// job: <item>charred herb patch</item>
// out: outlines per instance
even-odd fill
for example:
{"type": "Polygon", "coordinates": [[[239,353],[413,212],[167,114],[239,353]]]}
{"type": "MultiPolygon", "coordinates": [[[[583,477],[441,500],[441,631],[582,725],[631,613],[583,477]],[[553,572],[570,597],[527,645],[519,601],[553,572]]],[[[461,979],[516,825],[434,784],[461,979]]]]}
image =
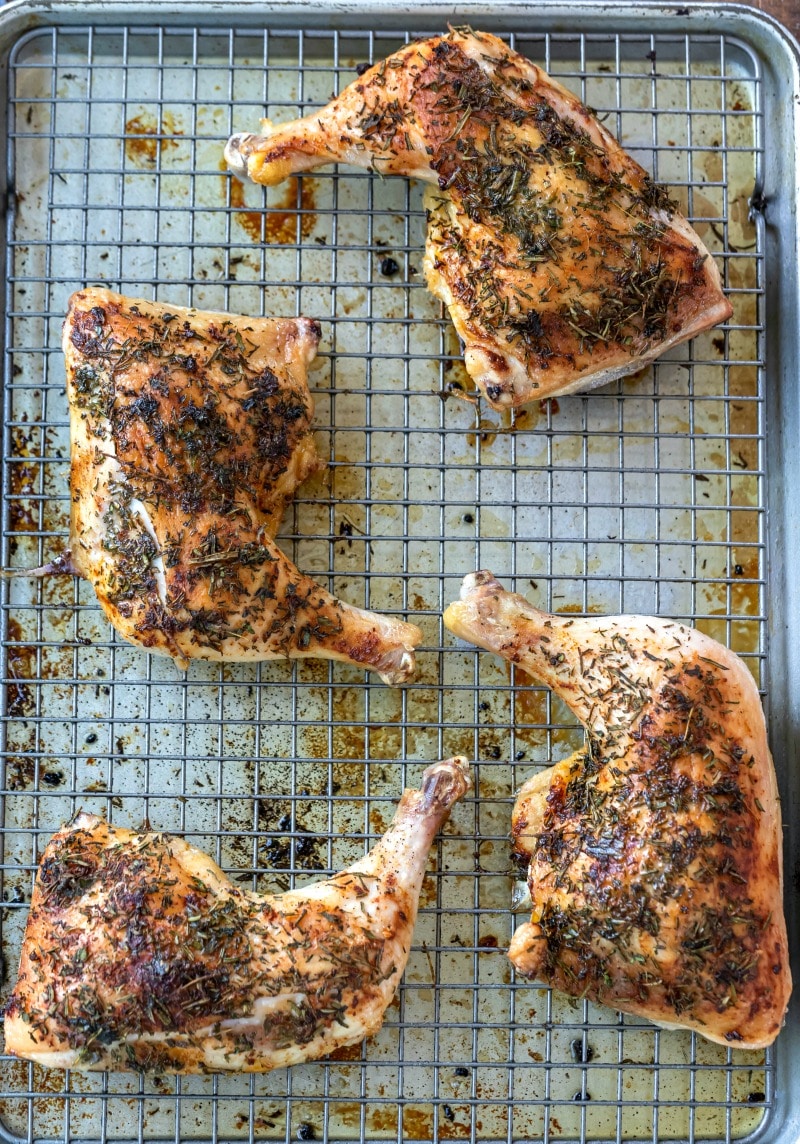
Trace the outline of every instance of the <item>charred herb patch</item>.
{"type": "Polygon", "coordinates": [[[558,312],[559,320],[579,339],[581,352],[597,343],[616,343],[627,346],[635,353],[642,339],[662,340],[668,333],[669,322],[683,289],[680,283],[672,278],[665,263],[660,260],[650,265],[618,268],[612,271],[610,284],[597,287],[598,304],[594,305],[587,304],[577,297],[562,306],[558,312]]]}
{"type": "Polygon", "coordinates": [[[116,603],[148,594],[154,587],[153,562],[158,553],[158,548],[153,538],[130,508],[131,490],[126,487],[117,489],[117,495],[107,509],[104,521],[105,529],[102,540],[102,548],[115,558],[110,564],[108,583],[109,599],[116,603]]]}
{"type": "Polygon", "coordinates": [[[677,203],[670,195],[667,188],[651,179],[649,175],[643,174],[642,187],[640,191],[642,202],[650,209],[664,212],[671,217],[677,209],[677,203]]]}
{"type": "MultiPolygon", "coordinates": [[[[663,341],[686,285],[698,272],[680,261],[691,260],[691,252],[676,248],[674,261],[668,262],[662,242],[666,220],[676,209],[667,192],[628,159],[622,166],[589,128],[591,110],[577,106],[574,115],[561,115],[545,94],[521,75],[511,57],[492,59],[493,75],[470,58],[455,41],[444,37],[420,66],[416,96],[404,109],[409,120],[426,129],[431,123],[430,165],[438,176],[441,198],[431,212],[432,248],[442,255],[437,263],[468,323],[489,338],[509,343],[527,365],[546,370],[552,357],[573,361],[575,353],[591,353],[596,345],[619,344],[635,352],[642,343],[663,341]],[[568,290],[571,301],[559,307],[548,303],[548,267],[559,267],[558,290],[568,290]]],[[[393,154],[399,153],[401,132],[396,113],[383,145],[393,154]]]]}
{"type": "Polygon", "coordinates": [[[757,1006],[761,998],[755,991],[770,914],[750,899],[749,873],[754,862],[752,822],[759,812],[758,800],[746,796],[747,773],[755,760],[726,728],[727,717],[739,702],[726,688],[725,667],[699,656],[683,657],[679,638],[669,659],[634,650],[617,634],[579,655],[580,670],[560,658],[549,638],[543,636],[540,653],[550,669],[573,677],[576,686],[616,715],[604,732],[592,736],[590,748],[553,777],[531,866],[531,893],[540,934],[536,947],[543,977],[573,995],[612,1000],[620,995],[667,1006],[678,1015],[708,1008],[721,1013],[748,995],[757,1006]],[[651,690],[642,683],[654,669],[651,663],[662,665],[659,685],[651,690]],[[537,882],[546,879],[547,893],[537,882]]]}
{"type": "Polygon", "coordinates": [[[113,382],[106,372],[100,368],[90,365],[83,365],[73,373],[73,382],[76,404],[90,416],[95,423],[92,428],[95,435],[104,436],[103,431],[98,432],[97,423],[108,417],[112,409],[115,395],[113,382]]]}
{"type": "Polygon", "coordinates": [[[47,855],[40,866],[38,879],[41,891],[45,899],[53,909],[63,908],[76,898],[85,893],[95,880],[100,862],[100,856],[95,848],[79,833],[75,833],[54,853],[47,855]]]}
{"type": "MultiPolygon", "coordinates": [[[[172,1045],[192,1048],[195,1029],[207,1029],[197,1040],[198,1046],[208,1040],[207,1023],[250,1015],[257,997],[280,997],[264,1030],[266,1050],[310,1043],[327,1026],[343,1024],[349,993],[370,989],[396,972],[393,964],[384,964],[384,941],[364,924],[360,929],[350,914],[334,908],[300,908],[296,914],[277,914],[268,901],[262,903],[234,888],[222,893],[176,862],[166,835],[133,835],[115,843],[113,829],[107,844],[104,826],[91,826],[55,839],[46,850],[38,883],[36,908],[45,934],[59,932],[61,939],[34,952],[24,1012],[32,1031],[62,1038],[85,1062],[98,1061],[107,1053],[127,1065],[149,1063],[148,1048],[135,1040],[139,1035],[165,1031],[178,1039],[172,1045]]],[[[228,1034],[229,1048],[249,1053],[256,1030],[228,1034]]],[[[350,892],[368,894],[369,886],[348,884],[350,892]]]]}
{"type": "Polygon", "coordinates": [[[307,451],[299,473],[314,463],[309,442],[310,401],[302,386],[264,361],[266,343],[256,344],[241,325],[225,319],[200,322],[134,304],[112,304],[70,312],[73,339],[82,356],[69,376],[71,402],[86,413],[88,429],[102,440],[87,460],[95,475],[75,469],[75,477],[102,497],[102,589],[146,646],[166,644],[174,655],[176,636],[187,631],[199,648],[219,651],[227,639],[253,639],[266,606],[286,589],[287,599],[278,618],[290,621],[283,640],[287,649],[334,637],[341,628],[336,613],[320,614],[321,603],[312,590],[277,583],[277,554],[262,529],[274,523],[292,480],[275,492],[297,449],[307,451]]]}

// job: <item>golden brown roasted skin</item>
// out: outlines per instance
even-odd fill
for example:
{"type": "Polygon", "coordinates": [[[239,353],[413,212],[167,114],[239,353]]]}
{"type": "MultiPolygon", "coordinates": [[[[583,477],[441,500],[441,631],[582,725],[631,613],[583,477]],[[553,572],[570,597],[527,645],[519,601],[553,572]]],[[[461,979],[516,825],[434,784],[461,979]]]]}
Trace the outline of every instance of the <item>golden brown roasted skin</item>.
{"type": "Polygon", "coordinates": [[[272,539],[296,486],[321,466],[310,431],[313,406],[305,375],[318,347],[319,326],[310,320],[242,318],[129,299],[102,289],[86,289],[71,296],[63,337],[71,418],[71,569],[90,580],[109,619],[125,638],[152,651],[169,654],[184,666],[191,658],[230,660],[313,657],[343,660],[378,671],[387,682],[402,683],[414,672],[414,647],[422,637],[418,628],[341,603],[293,566],[272,539]]]}
{"type": "Polygon", "coordinates": [[[599,385],[637,370],[677,344],[728,318],[733,312],[722,292],[718,270],[703,244],[666,195],[586,107],[556,81],[493,35],[458,30],[407,46],[365,73],[326,107],[303,120],[275,127],[265,121],[265,135],[234,135],[225,149],[232,170],[273,186],[289,174],[338,160],[389,174],[411,175],[427,181],[428,234],[425,267],[429,289],[444,301],[465,347],[465,365],[492,406],[502,408],[599,385]]]}
{"type": "Polygon", "coordinates": [[[587,727],[587,748],[531,779],[519,792],[512,830],[517,850],[528,858],[532,921],[517,928],[508,954],[518,970],[574,996],[587,997],[668,1026],[693,1029],[710,1040],[744,1049],[770,1045],[781,1028],[792,987],[783,907],[781,818],[777,787],[758,691],[749,672],[737,656],[702,633],[666,619],[638,616],[572,618],[540,612],[521,597],[505,591],[488,571],[466,576],[460,599],[446,610],[445,623],[451,631],[519,665],[528,675],[551,686],[587,727]]]}
{"type": "Polygon", "coordinates": [[[402,976],[410,949],[420,892],[432,839],[470,785],[466,761],[458,758],[435,764],[424,772],[420,789],[405,791],[390,829],[371,853],[332,879],[283,894],[261,896],[234,885],[211,859],[184,841],[164,834],[137,834],[83,813],[55,834],[42,855],[24,939],[18,979],[5,1012],[6,1051],[49,1067],[80,1069],[134,1069],[192,1073],[220,1070],[263,1071],[317,1058],[377,1032],[402,976]]]}

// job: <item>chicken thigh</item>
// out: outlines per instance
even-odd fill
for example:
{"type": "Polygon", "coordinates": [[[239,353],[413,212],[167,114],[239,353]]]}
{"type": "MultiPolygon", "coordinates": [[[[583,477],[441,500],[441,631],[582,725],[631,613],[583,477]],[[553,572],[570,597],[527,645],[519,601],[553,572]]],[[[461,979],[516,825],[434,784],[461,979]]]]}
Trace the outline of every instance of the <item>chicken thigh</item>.
{"type": "Polygon", "coordinates": [[[137,834],[83,813],[56,834],[43,852],[24,938],[19,976],[4,1015],[7,1052],[49,1067],[80,1069],[135,1069],[190,1073],[218,1070],[264,1071],[320,1057],[376,1033],[397,989],[409,955],[419,896],[432,839],[470,785],[466,761],[458,757],[427,768],[419,790],[405,791],[390,829],[370,853],[333,879],[277,895],[259,896],[232,883],[212,860],[185,841],[163,834],[137,834]]]}
{"type": "Polygon", "coordinates": [[[239,318],[126,298],[103,289],[86,289],[72,296],[63,334],[71,421],[71,562],[51,565],[50,571],[72,571],[90,580],[110,621],[125,638],[152,651],[170,654],[184,667],[191,658],[228,661],[311,657],[337,659],[375,670],[389,683],[403,683],[414,672],[414,648],[422,636],[418,627],[348,606],[296,569],[272,540],[286,506],[301,481],[322,466],[311,435],[312,401],[305,374],[316,352],[320,327],[310,320],[239,318]]]}
{"type": "Polygon", "coordinates": [[[516,929],[508,955],[518,970],[572,995],[599,1001],[666,1026],[692,1029],[710,1040],[740,1048],[758,1048],[771,1044],[781,1027],[792,987],[783,908],[781,820],[777,786],[758,691],[748,669],[735,654],[700,632],[663,618],[635,616],[577,618],[543,613],[501,586],[488,571],[466,576],[460,599],[446,610],[445,625],[456,634],[504,657],[555,691],[586,726],[587,748],[533,778],[522,788],[514,811],[513,833],[517,850],[528,859],[532,920],[516,929]]]}
{"type": "Polygon", "coordinates": [[[675,345],[728,318],[733,311],[722,293],[719,274],[709,252],[666,194],[626,152],[589,109],[561,85],[494,35],[455,29],[448,34],[408,45],[366,72],[324,108],[303,119],[276,127],[264,120],[264,135],[241,134],[231,137],[224,152],[232,171],[267,185],[328,162],[345,162],[388,174],[411,175],[427,182],[428,235],[425,268],[428,286],[446,304],[465,349],[465,366],[492,406],[502,408],[599,385],[638,370],[675,345]]]}

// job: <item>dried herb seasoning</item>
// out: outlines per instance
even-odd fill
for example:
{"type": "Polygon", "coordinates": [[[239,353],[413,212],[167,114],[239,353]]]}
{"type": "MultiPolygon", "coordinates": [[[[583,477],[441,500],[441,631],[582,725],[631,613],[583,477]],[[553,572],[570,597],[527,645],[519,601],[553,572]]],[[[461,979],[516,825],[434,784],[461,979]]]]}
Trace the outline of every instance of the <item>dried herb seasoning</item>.
{"type": "Polygon", "coordinates": [[[698,662],[685,631],[677,626],[673,658],[654,691],[649,687],[646,663],[665,663],[659,656],[645,655],[616,634],[579,649],[577,670],[574,656],[555,657],[544,634],[540,648],[550,674],[564,670],[563,685],[582,694],[589,710],[603,711],[603,730],[593,729],[588,749],[561,766],[552,783],[530,861],[534,915],[541,936],[543,976],[568,992],[614,1003],[626,997],[665,1004],[677,1016],[709,1005],[722,1012],[755,979],[770,909],[750,899],[749,877],[754,804],[742,783],[753,760],[746,743],[725,728],[731,704],[721,665],[698,662]]]}
{"type": "Polygon", "coordinates": [[[183,845],[166,835],[122,833],[120,840],[98,819],[85,828],[79,822],[50,844],[39,873],[37,916],[45,934],[58,934],[58,940],[32,953],[26,996],[44,999],[25,1009],[31,1033],[78,1050],[79,1065],[102,1059],[139,1068],[174,1067],[177,1059],[169,1049],[179,1044],[190,1053],[226,1021],[243,1019],[234,1050],[248,1055],[258,1041],[258,1052],[307,1045],[332,1025],[346,1026],[347,1003],[354,993],[368,999],[376,984],[397,975],[386,936],[372,932],[369,912],[360,918],[347,907],[348,898],[365,898],[370,892],[371,875],[342,873],[330,885],[330,905],[310,908],[301,900],[288,912],[227,882],[222,890],[215,868],[201,878],[185,860],[183,845]],[[257,1006],[270,997],[283,998],[278,1006],[270,1007],[247,1028],[257,1006]]]}
{"type": "MultiPolygon", "coordinates": [[[[103,601],[133,628],[140,642],[178,654],[176,640],[187,633],[199,651],[219,652],[226,640],[247,638],[263,626],[267,603],[287,597],[277,616],[291,621],[285,632],[286,646],[302,650],[340,635],[342,622],[298,574],[296,584],[271,538],[296,484],[319,465],[310,432],[311,405],[302,370],[296,381],[281,340],[299,336],[294,328],[270,333],[274,346],[249,321],[135,302],[104,292],[105,304],[90,304],[99,292],[88,291],[86,306],[76,294],[68,321],[69,340],[78,360],[68,379],[73,421],[73,493],[73,547],[102,566],[93,578],[103,601]]],[[[270,619],[273,644],[279,626],[270,619]]]]}

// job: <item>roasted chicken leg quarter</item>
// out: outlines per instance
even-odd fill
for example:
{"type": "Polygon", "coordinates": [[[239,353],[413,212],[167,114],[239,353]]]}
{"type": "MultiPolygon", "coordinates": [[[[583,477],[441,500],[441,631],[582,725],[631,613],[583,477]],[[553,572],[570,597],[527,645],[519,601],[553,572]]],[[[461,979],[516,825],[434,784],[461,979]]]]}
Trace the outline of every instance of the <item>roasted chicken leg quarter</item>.
{"type": "Polygon", "coordinates": [[[728,318],[733,311],[722,293],[719,273],[706,248],[667,195],[574,95],[494,35],[455,29],[448,34],[408,45],[367,71],[324,108],[300,120],[277,126],[264,120],[263,133],[233,135],[226,148],[227,163],[238,174],[268,185],[329,162],[344,162],[390,174],[409,175],[427,182],[428,226],[425,270],[429,289],[446,304],[465,347],[465,366],[493,407],[502,408],[599,385],[640,369],[671,347],[728,318]]]}
{"type": "Polygon", "coordinates": [[[771,1043],[781,1028],[792,988],[783,907],[781,818],[777,786],[758,692],[750,672],[735,654],[700,632],[663,618],[630,615],[582,618],[545,614],[503,588],[488,571],[466,576],[459,601],[448,607],[444,622],[451,631],[519,665],[529,676],[550,686],[585,724],[587,748],[531,779],[520,791],[512,820],[516,850],[528,860],[533,919],[515,932],[508,955],[518,970],[574,996],[591,998],[668,1027],[686,1027],[717,1043],[755,1050],[771,1043]]]}
{"type": "Polygon", "coordinates": [[[252,660],[311,657],[342,660],[377,671],[389,683],[402,683],[414,672],[414,648],[422,636],[415,626],[352,607],[338,600],[294,567],[272,539],[298,484],[322,466],[311,433],[313,405],[305,374],[316,353],[320,327],[308,319],[241,318],[125,298],[103,289],[85,289],[71,298],[63,336],[71,420],[71,563],[53,564],[50,571],[72,570],[90,581],[108,618],[125,638],[150,650],[169,654],[185,667],[189,659],[252,660]]]}
{"type": "Polygon", "coordinates": [[[162,834],[137,834],[83,813],[56,834],[45,849],[35,885],[22,950],[19,977],[5,1012],[6,1051],[45,1066],[78,1069],[134,1069],[189,1073],[217,1070],[263,1071],[321,1057],[376,1032],[397,989],[409,955],[419,896],[432,839],[470,785],[466,761],[456,758],[430,766],[422,776],[421,789],[405,791],[390,829],[370,853],[333,879],[282,894],[261,896],[233,884],[212,860],[185,841],[162,834]]]}

